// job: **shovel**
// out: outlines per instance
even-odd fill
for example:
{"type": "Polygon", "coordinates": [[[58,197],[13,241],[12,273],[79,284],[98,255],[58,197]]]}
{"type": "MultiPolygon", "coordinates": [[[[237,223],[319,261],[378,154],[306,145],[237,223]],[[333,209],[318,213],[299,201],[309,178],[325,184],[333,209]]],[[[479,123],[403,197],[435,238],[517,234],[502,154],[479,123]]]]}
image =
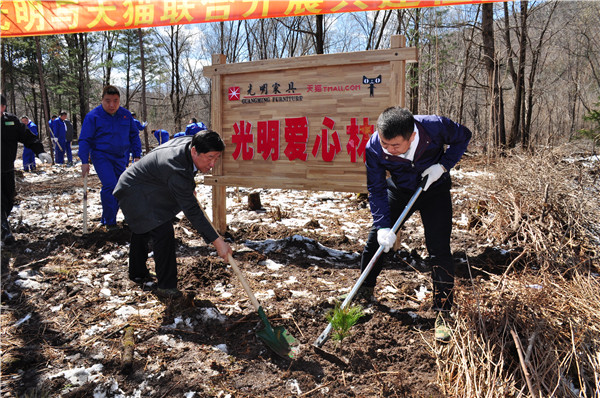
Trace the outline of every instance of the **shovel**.
{"type": "Polygon", "coordinates": [[[296,339],[292,336],[282,327],[273,328],[269,322],[265,313],[262,307],[257,300],[233,257],[232,258],[231,253],[228,257],[229,263],[243,286],[265,327],[257,332],[257,336],[272,350],[277,354],[283,358],[288,357],[294,359],[297,355],[300,349],[297,345],[292,348],[292,344],[296,343],[296,339]]]}
{"type": "Polygon", "coordinates": [[[87,173],[84,177],[84,182],[83,203],[83,234],[87,234],[88,233],[87,226],[87,173]]]}
{"type": "MultiPolygon", "coordinates": [[[[380,245],[378,249],[357,281],[354,286],[341,305],[339,309],[345,309],[350,303],[358,291],[360,287],[368,275],[381,254],[383,253],[384,247],[380,245]]],[[[417,189],[405,207],[403,211],[393,226],[392,230],[395,234],[410,211],[412,207],[423,190],[428,177],[425,177],[420,183],[417,189]]],[[[320,349],[327,340],[332,329],[332,325],[330,322],[327,327],[313,344],[315,348],[320,349]]]]}

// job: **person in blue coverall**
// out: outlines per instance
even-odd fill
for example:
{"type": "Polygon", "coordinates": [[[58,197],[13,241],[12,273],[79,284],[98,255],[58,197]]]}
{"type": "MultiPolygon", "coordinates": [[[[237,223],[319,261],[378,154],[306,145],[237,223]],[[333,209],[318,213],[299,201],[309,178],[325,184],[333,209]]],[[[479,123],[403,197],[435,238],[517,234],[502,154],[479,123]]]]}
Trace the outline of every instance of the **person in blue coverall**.
{"type": "Polygon", "coordinates": [[[109,85],[103,89],[101,104],[88,113],[84,119],[79,138],[79,150],[78,154],[82,163],[81,168],[84,178],[89,172],[91,159],[102,185],[101,193],[102,211],[101,224],[106,226],[108,230],[116,228],[116,218],[119,207],[117,200],[112,193],[120,176],[127,166],[130,151],[133,155],[135,161],[139,160],[141,153],[141,141],[139,137],[139,131],[135,125],[134,119],[129,111],[120,106],[120,92],[116,87],[109,85]]]}
{"type": "Polygon", "coordinates": [[[51,124],[51,128],[55,144],[55,164],[64,164],[64,155],[65,157],[67,143],[66,142],[66,133],[67,129],[64,120],[66,119],[67,113],[63,111],[58,118],[54,119],[51,124]]]}
{"type": "MultiPolygon", "coordinates": [[[[22,157],[23,163],[23,170],[27,172],[31,172],[36,170],[35,154],[34,151],[24,146],[22,157]]],[[[21,122],[26,125],[29,129],[34,135],[39,136],[38,128],[36,124],[31,121],[25,114],[21,118],[21,122]]]]}
{"type": "MultiPolygon", "coordinates": [[[[377,120],[377,132],[372,135],[366,147],[367,186],[373,223],[361,260],[361,272],[365,270],[380,245],[386,253],[394,246],[396,235],[391,229],[418,187],[423,178],[427,178],[423,191],[414,204],[407,218],[415,211],[419,210],[424,229],[426,247],[429,255],[428,261],[432,268],[433,292],[433,310],[437,312],[435,328],[435,338],[444,341],[450,339],[449,314],[453,303],[454,265],[450,245],[452,221],[451,181],[449,171],[461,158],[466,150],[472,134],[469,129],[444,117],[433,115],[413,115],[409,110],[399,107],[390,107],[383,111],[377,120]]],[[[372,300],[377,276],[382,271],[382,255],[375,264],[357,294],[360,298],[372,300]]]]}
{"type": "Polygon", "coordinates": [[[161,129],[159,130],[152,130],[152,132],[157,140],[159,145],[160,145],[168,141],[169,141],[169,135],[168,131],[161,129]]]}
{"type": "MultiPolygon", "coordinates": [[[[134,123],[136,127],[140,132],[144,130],[148,123],[146,121],[143,123],[140,122],[136,117],[136,113],[132,111],[131,113],[133,118],[134,118],[134,123]]],[[[134,161],[134,157],[132,152],[130,150],[129,157],[132,162],[134,161]]]]}
{"type": "Polygon", "coordinates": [[[207,129],[203,122],[198,122],[196,118],[191,118],[190,123],[186,126],[185,135],[189,135],[193,136],[194,135],[198,132],[207,129]]]}
{"type": "Polygon", "coordinates": [[[185,132],[177,132],[179,133],[175,133],[173,136],[173,138],[183,137],[186,136],[185,132]]]}

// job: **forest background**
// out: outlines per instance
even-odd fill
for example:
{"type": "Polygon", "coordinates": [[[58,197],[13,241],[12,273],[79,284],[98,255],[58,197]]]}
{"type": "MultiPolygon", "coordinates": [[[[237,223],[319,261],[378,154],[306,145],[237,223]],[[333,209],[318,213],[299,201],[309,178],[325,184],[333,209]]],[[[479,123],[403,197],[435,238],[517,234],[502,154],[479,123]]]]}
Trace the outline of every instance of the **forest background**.
{"type": "MultiPolygon", "coordinates": [[[[389,48],[390,36],[400,34],[406,37],[406,46],[418,48],[419,62],[407,65],[406,106],[416,114],[440,114],[466,125],[473,131],[472,148],[480,147],[486,154],[520,146],[527,150],[568,141],[583,134],[594,137],[594,112],[600,97],[600,4],[590,1],[507,1],[509,2],[340,14],[209,23],[140,29],[1,39],[2,89],[9,102],[9,110],[19,115],[26,114],[39,126],[46,126],[49,116],[66,109],[78,132],[84,116],[99,103],[102,86],[116,84],[122,91],[121,105],[137,113],[138,119],[149,123],[142,140],[146,152],[157,144],[147,133],[154,129],[166,129],[171,135],[183,130],[192,116],[210,126],[210,81],[203,76],[203,67],[211,63],[211,54],[225,54],[228,63],[389,48]]],[[[49,140],[47,130],[40,128],[43,140],[49,140]]]]}

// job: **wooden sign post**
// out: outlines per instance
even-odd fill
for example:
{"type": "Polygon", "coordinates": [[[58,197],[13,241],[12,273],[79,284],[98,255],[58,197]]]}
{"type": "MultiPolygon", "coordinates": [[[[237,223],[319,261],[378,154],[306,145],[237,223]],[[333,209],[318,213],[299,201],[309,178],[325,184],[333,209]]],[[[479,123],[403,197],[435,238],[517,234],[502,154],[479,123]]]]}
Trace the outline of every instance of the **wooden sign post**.
{"type": "Polygon", "coordinates": [[[211,78],[211,128],[219,133],[225,141],[226,149],[212,175],[204,177],[204,183],[213,185],[213,223],[221,234],[226,230],[226,186],[234,186],[351,192],[366,192],[366,177],[364,161],[364,149],[369,137],[375,132],[377,117],[386,107],[405,104],[405,62],[417,60],[417,48],[404,48],[404,36],[393,36],[390,49],[266,60],[226,65],[224,55],[213,55],[213,65],[205,68],[204,74],[211,78]]]}

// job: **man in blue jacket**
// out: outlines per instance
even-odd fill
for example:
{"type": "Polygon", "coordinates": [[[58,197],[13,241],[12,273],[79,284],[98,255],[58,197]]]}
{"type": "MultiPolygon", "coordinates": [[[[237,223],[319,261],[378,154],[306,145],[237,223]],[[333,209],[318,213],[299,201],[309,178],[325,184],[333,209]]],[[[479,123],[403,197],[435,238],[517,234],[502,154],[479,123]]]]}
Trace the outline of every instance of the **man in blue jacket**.
{"type": "Polygon", "coordinates": [[[159,145],[160,145],[169,141],[169,132],[163,129],[158,129],[160,130],[152,130],[153,135],[154,135],[157,140],[159,145]]]}
{"type": "MultiPolygon", "coordinates": [[[[382,112],[377,121],[377,132],[372,135],[366,147],[367,186],[373,223],[361,260],[361,271],[365,269],[381,244],[386,254],[394,245],[396,237],[391,228],[416,190],[421,180],[428,177],[423,191],[413,206],[409,215],[419,210],[424,229],[426,244],[432,269],[433,290],[433,308],[438,314],[436,321],[435,335],[438,340],[448,340],[452,334],[446,322],[453,303],[454,267],[450,245],[452,222],[452,204],[450,192],[451,182],[449,171],[461,158],[466,150],[471,137],[469,129],[444,117],[432,115],[413,115],[409,110],[399,107],[390,107],[382,112]]],[[[358,293],[359,297],[372,299],[376,279],[382,268],[382,256],[378,260],[358,293]]]]}
{"type": "MultiPolygon", "coordinates": [[[[27,172],[28,171],[32,172],[36,170],[36,166],[35,155],[34,151],[24,146],[22,157],[23,163],[23,170],[27,172]]],[[[29,129],[34,135],[39,136],[38,129],[37,125],[31,121],[25,114],[21,118],[21,122],[26,125],[29,129]]]]}
{"type": "Polygon", "coordinates": [[[185,135],[189,135],[193,136],[194,135],[198,132],[204,130],[208,129],[207,128],[202,122],[198,122],[196,118],[191,118],[190,123],[186,126],[185,135]]]}
{"type": "Polygon", "coordinates": [[[84,178],[89,172],[91,159],[102,185],[101,193],[102,211],[101,224],[110,230],[116,228],[116,218],[119,207],[117,200],[112,193],[120,176],[127,166],[130,150],[137,162],[141,155],[141,141],[139,137],[139,131],[135,125],[133,117],[129,111],[120,106],[120,91],[115,87],[110,85],[105,87],[103,91],[101,104],[88,113],[84,119],[79,138],[79,150],[78,154],[82,163],[81,168],[84,178]]]}
{"type": "Polygon", "coordinates": [[[66,133],[67,129],[64,121],[66,118],[67,114],[65,111],[61,111],[59,116],[51,122],[51,128],[53,135],[55,143],[55,164],[64,164],[64,158],[66,151],[66,133]]]}

